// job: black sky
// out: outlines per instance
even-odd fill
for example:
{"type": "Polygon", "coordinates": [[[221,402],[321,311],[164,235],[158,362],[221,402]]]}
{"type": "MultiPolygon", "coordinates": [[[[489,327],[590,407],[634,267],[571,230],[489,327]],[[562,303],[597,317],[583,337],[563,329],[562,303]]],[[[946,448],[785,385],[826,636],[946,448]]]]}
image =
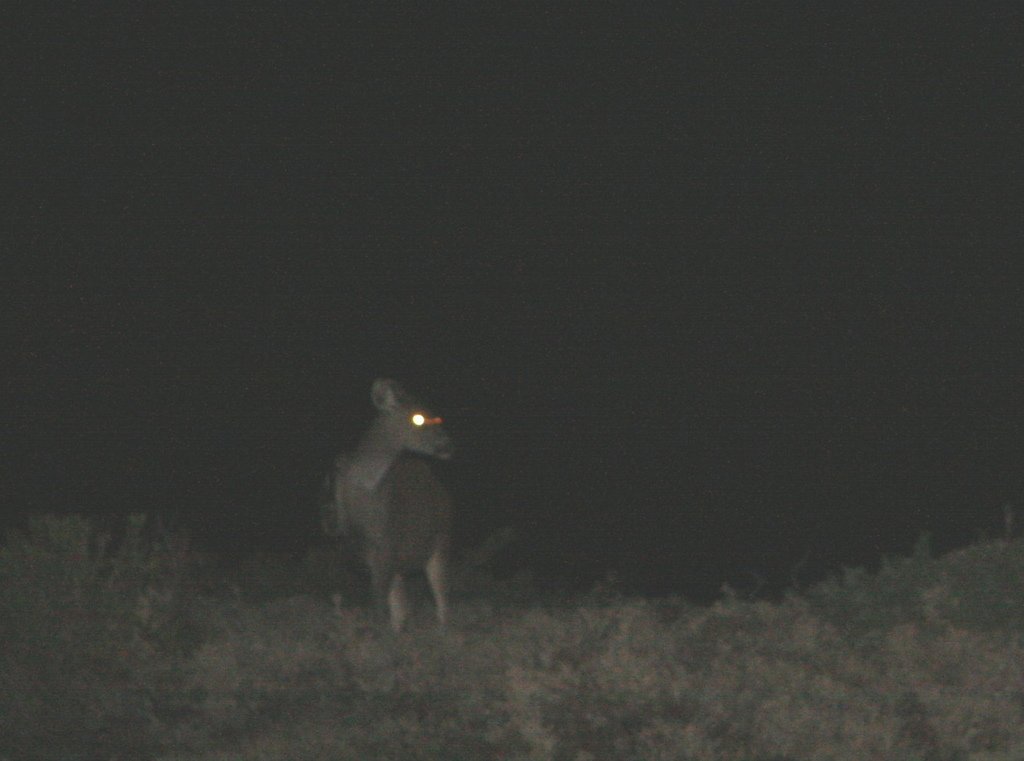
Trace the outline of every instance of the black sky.
{"type": "Polygon", "coordinates": [[[576,17],[539,6],[502,13],[466,7],[454,14],[276,8],[28,13],[12,23],[2,155],[4,499],[13,517],[40,510],[183,511],[211,542],[303,547],[316,519],[305,511],[316,476],[334,451],[350,444],[369,417],[368,384],[390,374],[428,398],[450,421],[461,456],[443,471],[459,497],[466,546],[499,525],[515,524],[526,539],[515,562],[542,566],[550,579],[585,579],[612,566],[645,588],[714,589],[724,579],[766,574],[779,583],[807,552],[820,569],[906,549],[922,529],[949,547],[995,529],[1003,503],[1021,499],[1021,333],[1021,12],[1011,5],[919,15],[785,5],[774,9],[740,6],[671,13],[641,8],[576,17]]]}

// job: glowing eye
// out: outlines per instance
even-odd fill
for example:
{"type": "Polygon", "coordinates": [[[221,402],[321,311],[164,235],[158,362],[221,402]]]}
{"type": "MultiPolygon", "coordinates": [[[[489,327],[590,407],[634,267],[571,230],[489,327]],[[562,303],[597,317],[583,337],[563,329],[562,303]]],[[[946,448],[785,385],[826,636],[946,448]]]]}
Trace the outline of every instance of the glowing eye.
{"type": "Polygon", "coordinates": [[[417,426],[422,426],[426,422],[426,418],[421,414],[417,413],[411,416],[411,422],[417,426]]]}

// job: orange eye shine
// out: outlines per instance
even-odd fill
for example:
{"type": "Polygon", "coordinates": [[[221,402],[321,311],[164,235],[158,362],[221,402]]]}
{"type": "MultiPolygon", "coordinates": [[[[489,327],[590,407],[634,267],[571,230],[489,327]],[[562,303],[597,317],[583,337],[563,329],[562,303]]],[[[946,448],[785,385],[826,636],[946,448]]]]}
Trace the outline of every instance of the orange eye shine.
{"type": "Polygon", "coordinates": [[[411,416],[411,422],[417,426],[421,426],[425,424],[426,418],[422,414],[416,413],[411,416]]]}

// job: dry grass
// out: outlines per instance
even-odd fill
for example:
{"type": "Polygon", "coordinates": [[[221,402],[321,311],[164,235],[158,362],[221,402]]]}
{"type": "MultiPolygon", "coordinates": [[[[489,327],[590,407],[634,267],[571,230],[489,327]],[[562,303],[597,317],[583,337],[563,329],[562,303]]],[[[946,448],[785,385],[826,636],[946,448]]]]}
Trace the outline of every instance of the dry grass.
{"type": "Polygon", "coordinates": [[[1024,605],[1024,547],[1018,542],[984,544],[935,560],[922,547],[912,558],[888,562],[877,575],[856,572],[775,604],[726,599],[708,609],[678,600],[642,600],[595,595],[540,607],[500,594],[457,602],[451,629],[436,632],[426,609],[405,635],[393,636],[360,607],[323,593],[268,594],[264,583],[260,599],[223,591],[211,595],[180,572],[183,554],[138,544],[112,553],[82,521],[47,519],[0,551],[0,680],[0,759],[145,759],[221,761],[232,759],[730,759],[1010,760],[1024,758],[1024,641],[1020,618],[1024,605]]]}

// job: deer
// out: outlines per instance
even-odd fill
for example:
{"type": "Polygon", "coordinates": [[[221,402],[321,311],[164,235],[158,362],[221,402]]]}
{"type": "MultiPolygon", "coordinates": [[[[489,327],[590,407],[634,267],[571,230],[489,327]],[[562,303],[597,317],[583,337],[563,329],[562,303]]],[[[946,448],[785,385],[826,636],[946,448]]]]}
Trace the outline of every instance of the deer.
{"type": "Polygon", "coordinates": [[[431,413],[393,380],[380,378],[372,383],[371,398],[378,414],[353,451],[339,454],[325,480],[321,514],[323,531],[330,537],[355,536],[362,543],[363,559],[370,572],[375,605],[381,616],[387,615],[394,632],[402,632],[408,613],[404,576],[409,571],[424,570],[432,594],[440,627],[444,630],[448,618],[447,575],[453,509],[450,494],[434,474],[429,459],[450,460],[455,449],[439,418],[431,413]]]}

